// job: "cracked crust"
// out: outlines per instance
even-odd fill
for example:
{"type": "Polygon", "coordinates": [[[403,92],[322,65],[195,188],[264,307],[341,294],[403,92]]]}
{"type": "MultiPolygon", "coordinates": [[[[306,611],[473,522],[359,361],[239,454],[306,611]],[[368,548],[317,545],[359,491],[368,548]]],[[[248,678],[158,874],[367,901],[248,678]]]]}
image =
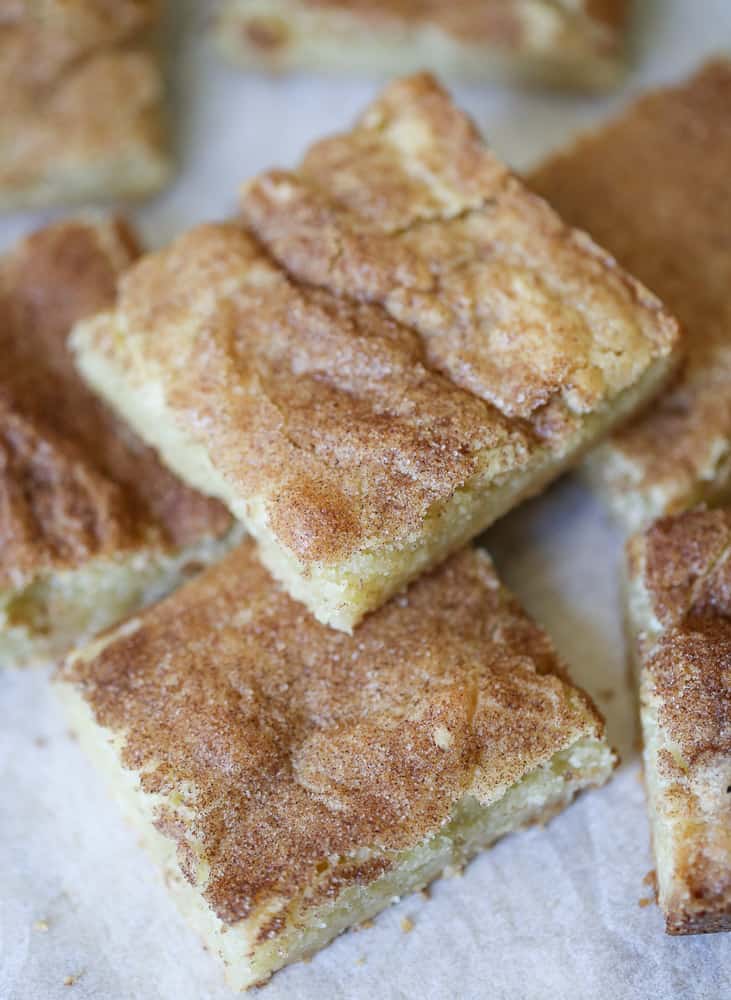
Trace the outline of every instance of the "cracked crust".
{"type": "Polygon", "coordinates": [[[223,51],[237,63],[277,72],[297,69],[388,74],[402,73],[425,68],[457,78],[499,79],[593,89],[615,85],[621,76],[628,9],[627,0],[579,0],[569,5],[540,0],[462,0],[459,4],[444,0],[228,0],[224,0],[216,20],[216,32],[223,51]]]}
{"type": "Polygon", "coordinates": [[[700,502],[725,503],[731,491],[731,269],[731,190],[728,183],[728,165],[731,160],[731,60],[713,60],[682,85],[644,97],[614,124],[579,141],[576,147],[548,161],[530,177],[530,185],[549,200],[568,221],[587,230],[660,297],[682,322],[687,335],[688,361],[681,378],[646,415],[626,426],[592,456],[587,472],[616,514],[633,530],[662,514],[680,511],[700,502]]]}
{"type": "MultiPolygon", "coordinates": [[[[93,739],[111,739],[123,766],[140,777],[136,796],[151,802],[150,822],[177,845],[177,864],[225,928],[249,927],[252,956],[260,945],[276,949],[283,930],[305,934],[323,906],[335,905],[343,894],[381,878],[401,863],[402,855],[442,829],[465,796],[484,806],[499,800],[511,786],[577,742],[588,741],[598,754],[596,767],[562,772],[560,780],[578,787],[605,782],[615,761],[603,738],[603,723],[587,697],[570,684],[546,634],[533,623],[500,584],[488,556],[468,548],[373,615],[351,637],[322,626],[270,580],[249,541],[172,596],[70,658],[60,677],[84,699],[102,733],[93,739]]],[[[275,967],[292,958],[279,946],[275,967]]]]}
{"type": "Polygon", "coordinates": [[[202,536],[223,534],[230,518],[218,503],[193,492],[160,465],[153,450],[140,443],[86,386],[77,373],[67,346],[67,334],[74,322],[111,304],[119,275],[139,255],[131,232],[121,222],[88,222],[80,220],[53,225],[27,238],[0,261],[0,353],[4,361],[0,381],[0,455],[2,459],[2,549],[0,555],[0,581],[20,583],[41,570],[77,568],[89,558],[135,548],[144,542],[164,547],[188,546],[202,536]]]}
{"type": "Polygon", "coordinates": [[[731,663],[731,512],[702,510],[659,520],[643,535],[634,535],[628,546],[630,612],[640,672],[641,712],[645,742],[645,764],[658,871],[660,903],[665,913],[668,933],[679,934],[731,930],[731,663]]]}
{"type": "Polygon", "coordinates": [[[584,236],[565,227],[545,203],[528,192],[483,145],[472,123],[429,76],[418,76],[390,86],[351,132],[314,145],[298,172],[273,171],[249,183],[241,199],[245,225],[200,226],[131,270],[123,281],[116,311],[78,328],[73,338],[82,371],[190,483],[223,499],[259,541],[267,567],[324,621],[347,629],[422,571],[458,548],[525,496],[538,491],[604,432],[657,390],[677,362],[677,326],[658,301],[584,236]]]}
{"type": "Polygon", "coordinates": [[[160,5],[156,0],[52,0],[46,4],[34,0],[14,0],[0,17],[0,210],[115,197],[137,197],[153,193],[167,181],[170,170],[162,121],[163,87],[160,69],[147,41],[148,31],[159,23],[160,5]]]}

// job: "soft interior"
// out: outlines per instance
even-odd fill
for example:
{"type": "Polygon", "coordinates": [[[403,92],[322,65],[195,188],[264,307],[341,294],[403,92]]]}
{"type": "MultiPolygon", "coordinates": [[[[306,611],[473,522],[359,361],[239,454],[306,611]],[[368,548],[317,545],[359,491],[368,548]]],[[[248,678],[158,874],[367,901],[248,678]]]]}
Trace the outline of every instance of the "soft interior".
{"type": "Polygon", "coordinates": [[[0,667],[16,667],[52,660],[138,609],[157,600],[181,584],[197,564],[207,564],[221,556],[242,534],[240,528],[222,540],[208,539],[184,549],[169,553],[154,549],[120,555],[115,558],[94,559],[77,569],[37,574],[23,586],[0,590],[0,667]]]}

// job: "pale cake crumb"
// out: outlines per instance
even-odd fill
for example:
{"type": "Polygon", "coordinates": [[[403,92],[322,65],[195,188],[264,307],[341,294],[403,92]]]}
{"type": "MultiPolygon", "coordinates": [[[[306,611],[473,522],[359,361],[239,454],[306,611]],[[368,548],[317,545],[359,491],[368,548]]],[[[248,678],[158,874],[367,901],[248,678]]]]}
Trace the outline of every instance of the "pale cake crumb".
{"type": "Polygon", "coordinates": [[[401,931],[406,934],[410,933],[414,928],[414,922],[411,918],[407,917],[403,917],[400,923],[401,931]]]}
{"type": "Polygon", "coordinates": [[[34,922],[32,926],[34,931],[41,933],[45,933],[49,931],[49,922],[45,919],[39,919],[34,922]]]}

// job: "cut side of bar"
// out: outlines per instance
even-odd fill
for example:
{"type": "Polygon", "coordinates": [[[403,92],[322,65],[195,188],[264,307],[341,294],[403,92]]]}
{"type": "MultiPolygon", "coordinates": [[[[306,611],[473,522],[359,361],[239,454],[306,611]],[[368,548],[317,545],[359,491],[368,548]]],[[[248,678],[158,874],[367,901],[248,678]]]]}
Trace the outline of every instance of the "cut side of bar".
{"type": "Polygon", "coordinates": [[[691,512],[659,520],[644,534],[635,535],[628,544],[628,617],[633,651],[639,677],[646,785],[657,871],[659,901],[669,934],[689,934],[731,930],[731,600],[731,513],[726,510],[691,512]]]}
{"type": "Polygon", "coordinates": [[[220,4],[215,23],[216,37],[225,56],[244,67],[277,72],[302,70],[344,74],[391,75],[428,69],[454,79],[494,80],[592,90],[604,89],[617,84],[622,76],[628,9],[627,0],[610,0],[599,5],[583,0],[568,5],[539,0],[429,0],[229,0],[220,4]]]}
{"type": "Polygon", "coordinates": [[[709,63],[684,84],[643,97],[617,121],[578,142],[574,148],[549,160],[528,179],[534,189],[549,200],[568,222],[585,229],[664,300],[685,328],[688,357],[680,379],[644,414],[629,423],[590,455],[585,467],[589,479],[628,530],[637,530],[662,514],[676,513],[702,502],[721,505],[731,498],[731,249],[727,236],[731,228],[731,186],[728,181],[731,158],[731,60],[723,59],[709,63]]]}
{"type": "Polygon", "coordinates": [[[143,444],[90,392],[75,370],[67,345],[68,331],[75,321],[113,303],[118,275],[138,256],[133,235],[123,224],[113,221],[78,220],[53,225],[28,237],[0,261],[0,538],[0,666],[13,666],[52,659],[151,600],[156,599],[226,550],[240,534],[223,506],[188,489],[161,466],[154,452],[143,444]]]}
{"type": "Polygon", "coordinates": [[[160,453],[171,469],[196,488],[222,499],[259,543],[261,557],[272,573],[323,622],[347,631],[421,573],[438,564],[520,501],[538,492],[662,388],[678,362],[678,326],[660,303],[584,235],[567,227],[487,150],[471,122],[428,75],[396,82],[375,102],[351,132],[314,145],[297,173],[274,171],[249,183],[242,197],[243,224],[201,226],[134,268],[123,278],[117,308],[78,326],[72,338],[79,368],[92,386],[160,453]]]}
{"type": "Polygon", "coordinates": [[[170,177],[171,167],[163,123],[163,74],[147,35],[159,23],[159,0],[74,0],[47,0],[43,4],[22,2],[3,13],[0,40],[0,210],[148,195],[160,189],[170,177]]]}
{"type": "Polygon", "coordinates": [[[249,540],[177,592],[71,656],[60,673],[58,686],[78,735],[167,875],[171,892],[188,919],[225,964],[229,983],[237,989],[261,982],[280,967],[310,955],[342,931],[376,914],[396,897],[425,886],[449,866],[461,864],[505,834],[532,823],[542,823],[569,804],[579,790],[605,783],[617,762],[603,735],[603,723],[588,698],[570,683],[550,641],[502,587],[486,554],[467,549],[368,618],[354,638],[319,624],[269,578],[249,540]]]}

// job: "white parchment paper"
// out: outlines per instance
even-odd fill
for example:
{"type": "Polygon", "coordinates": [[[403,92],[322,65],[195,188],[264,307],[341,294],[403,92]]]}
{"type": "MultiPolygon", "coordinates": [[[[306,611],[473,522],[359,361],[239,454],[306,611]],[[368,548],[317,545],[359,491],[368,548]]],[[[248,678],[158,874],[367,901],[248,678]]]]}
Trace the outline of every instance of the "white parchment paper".
{"type": "MultiPolygon", "coordinates": [[[[591,692],[608,718],[610,734],[625,762],[608,788],[587,795],[547,827],[510,837],[472,863],[463,876],[436,882],[429,900],[412,896],[379,917],[370,929],[346,934],[313,960],[279,973],[260,993],[262,1000],[437,998],[544,1000],[575,998],[719,1000],[731,997],[731,936],[668,938],[655,905],[639,906],[650,894],[642,879],[653,866],[635,741],[633,696],[627,680],[616,582],[622,539],[584,488],[566,480],[501,522],[486,538],[506,581],[554,636],[576,679],[591,692]],[[415,925],[407,935],[400,926],[405,916],[415,925]]],[[[230,996],[218,965],[179,917],[159,877],[66,729],[44,670],[0,674],[0,999],[7,1000],[222,1000],[230,996]]],[[[292,164],[310,140],[347,124],[377,89],[373,81],[267,80],[222,68],[199,31],[202,3],[177,2],[172,20],[173,102],[178,125],[181,173],[172,191],[135,214],[149,243],[159,245],[191,223],[231,213],[238,183],[263,167],[292,164]]],[[[731,45],[731,4],[726,0],[639,2],[634,43],[636,66],[621,94],[602,99],[513,93],[485,88],[458,89],[457,97],[474,115],[497,151],[521,169],[580,129],[603,120],[645,87],[685,76],[706,54],[731,45]]],[[[20,216],[0,222],[0,248],[43,221],[46,217],[20,216]]]]}

